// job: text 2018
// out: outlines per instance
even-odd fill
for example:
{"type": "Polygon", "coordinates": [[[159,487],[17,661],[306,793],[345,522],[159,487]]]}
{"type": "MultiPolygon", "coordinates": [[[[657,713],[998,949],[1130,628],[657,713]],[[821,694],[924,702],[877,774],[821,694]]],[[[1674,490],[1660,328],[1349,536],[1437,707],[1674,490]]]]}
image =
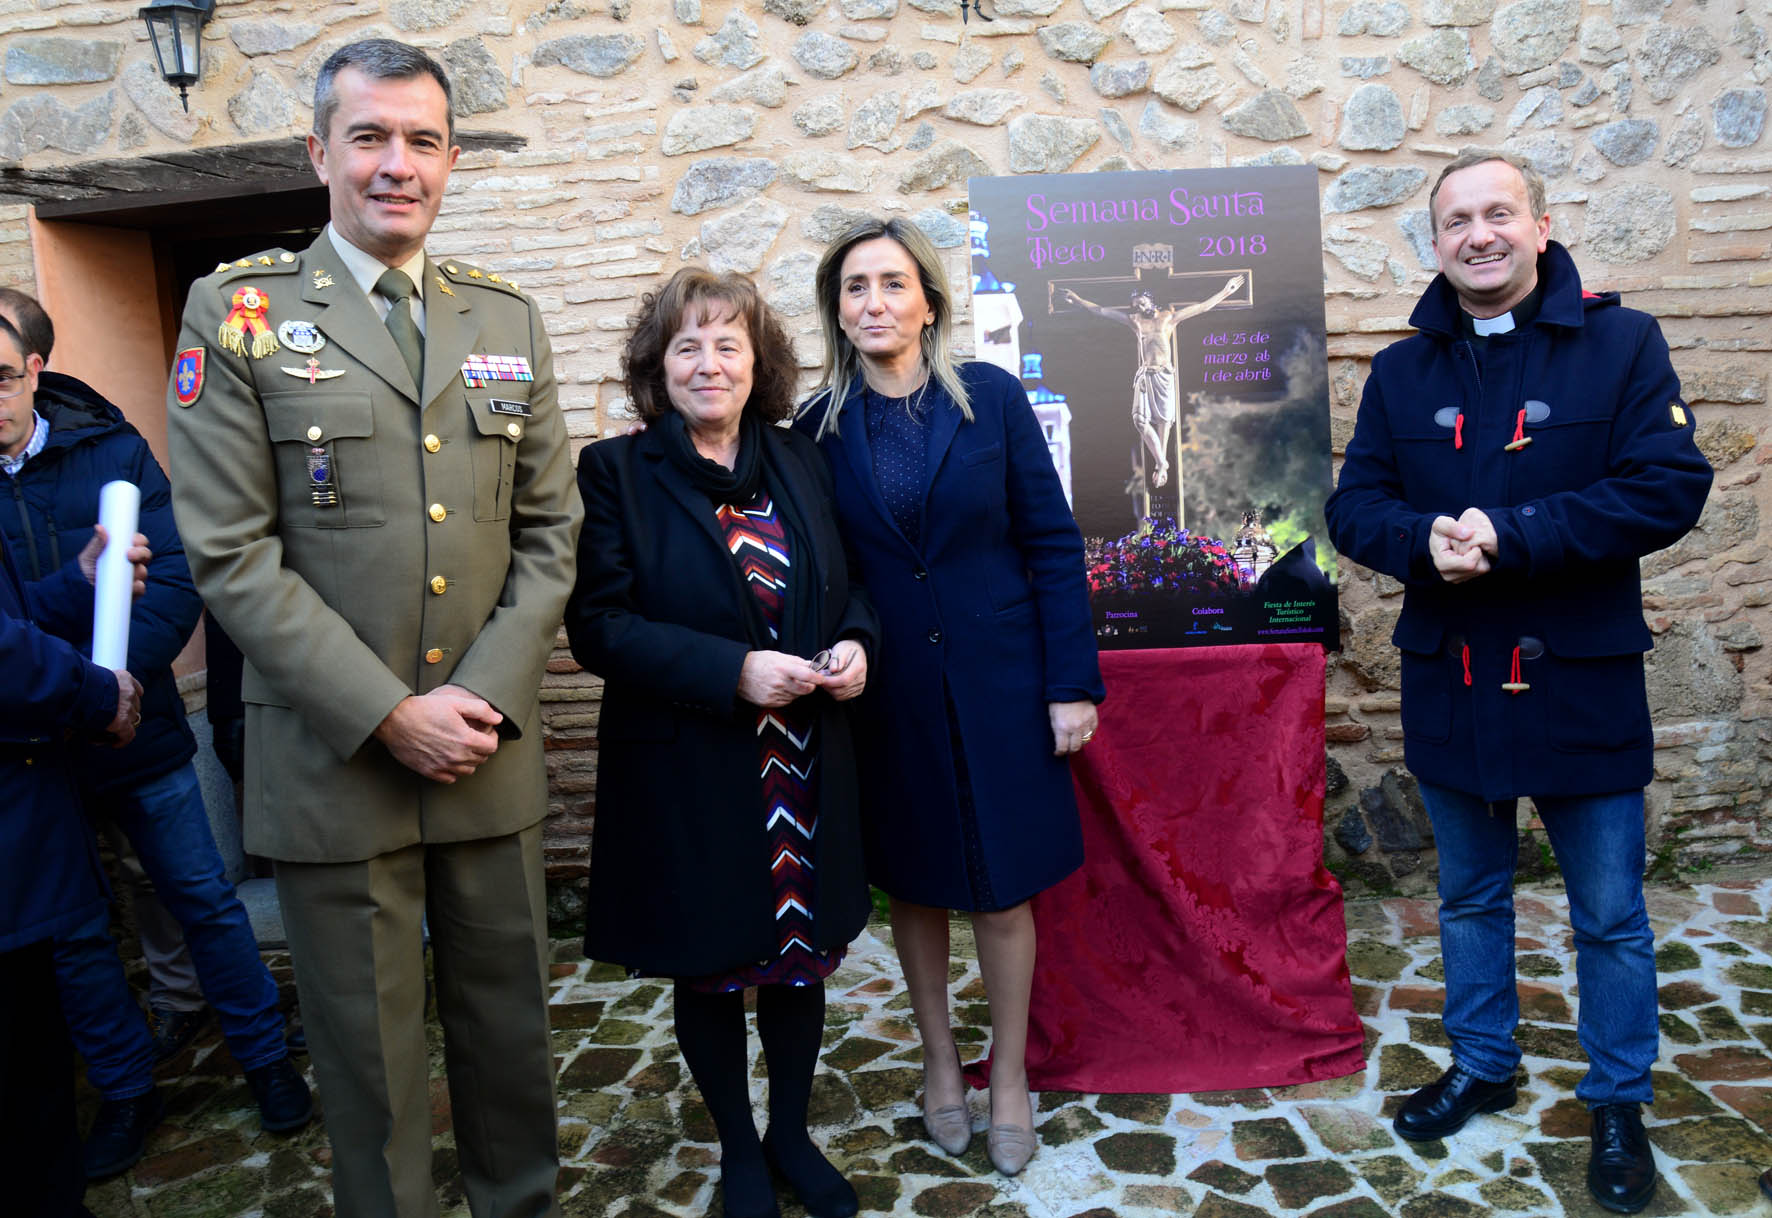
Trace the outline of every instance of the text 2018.
{"type": "Polygon", "coordinates": [[[1262,255],[1268,253],[1265,234],[1236,234],[1213,237],[1200,237],[1198,254],[1202,257],[1262,255]]]}

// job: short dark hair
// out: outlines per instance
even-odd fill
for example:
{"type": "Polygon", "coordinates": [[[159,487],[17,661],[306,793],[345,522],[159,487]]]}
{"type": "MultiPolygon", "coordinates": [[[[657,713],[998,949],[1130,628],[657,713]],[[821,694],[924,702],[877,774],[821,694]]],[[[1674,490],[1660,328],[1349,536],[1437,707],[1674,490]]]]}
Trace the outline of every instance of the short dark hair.
{"type": "Polygon", "coordinates": [[[0,334],[11,338],[18,343],[23,354],[27,355],[34,354],[27,341],[17,328],[12,325],[4,316],[0,316],[0,334]]]}
{"type": "Polygon", "coordinates": [[[777,423],[793,413],[799,365],[786,331],[749,277],[736,273],[719,274],[700,267],[687,267],[677,271],[662,288],[644,295],[623,353],[623,377],[630,400],[642,419],[652,423],[673,409],[667,391],[664,367],[666,348],[674,336],[693,319],[699,325],[714,320],[737,319],[746,329],[753,351],[752,388],[743,410],[756,413],[766,423],[777,423]]]}
{"type": "Polygon", "coordinates": [[[338,104],[334,80],[340,71],[350,67],[376,80],[410,80],[428,74],[439,84],[444,96],[448,126],[448,141],[453,146],[455,134],[452,87],[442,66],[423,50],[392,39],[370,38],[350,43],[333,52],[322,65],[315,82],[313,132],[323,141],[328,138],[330,123],[338,104]]]}
{"type": "Polygon", "coordinates": [[[37,354],[47,363],[54,344],[54,327],[50,318],[36,299],[23,291],[8,287],[0,287],[0,309],[6,316],[0,316],[0,322],[13,321],[5,328],[19,339],[27,354],[37,354]]]}
{"type": "Polygon", "coordinates": [[[1511,153],[1477,148],[1469,148],[1444,167],[1436,180],[1429,197],[1430,228],[1436,237],[1438,233],[1436,206],[1438,194],[1445,180],[1453,173],[1489,162],[1500,162],[1515,168],[1521,175],[1527,190],[1529,208],[1533,221],[1543,217],[1547,211],[1546,187],[1542,176],[1524,159],[1511,153]]]}

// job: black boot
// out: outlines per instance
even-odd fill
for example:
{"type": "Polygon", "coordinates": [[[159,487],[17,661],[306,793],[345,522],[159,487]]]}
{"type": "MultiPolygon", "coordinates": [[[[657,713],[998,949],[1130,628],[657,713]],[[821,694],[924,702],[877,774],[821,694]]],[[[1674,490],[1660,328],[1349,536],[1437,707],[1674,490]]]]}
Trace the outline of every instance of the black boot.
{"type": "Polygon", "coordinates": [[[1394,1118],[1393,1127],[1400,1136],[1411,1141],[1432,1141],[1455,1133],[1474,1115],[1484,1112],[1497,1112],[1511,1107],[1518,1101],[1514,1077],[1498,1082],[1490,1082],[1479,1078],[1455,1064],[1439,1080],[1418,1090],[1406,1100],[1394,1118]]]}
{"type": "Polygon", "coordinates": [[[288,1058],[285,1057],[245,1072],[246,1079],[261,1112],[261,1126],[266,1132],[281,1133],[292,1132],[307,1125],[313,1114],[313,1104],[310,1090],[301,1075],[295,1071],[288,1058]]]}
{"type": "Polygon", "coordinates": [[[810,1092],[824,1029],[824,991],[821,983],[807,986],[767,985],[758,988],[757,1020],[769,1081],[770,1127],[762,1142],[765,1159],[789,1184],[811,1218],[849,1218],[860,1210],[857,1192],[812,1141],[807,1131],[810,1092]]]}
{"type": "Polygon", "coordinates": [[[146,1138],[159,1123],[163,1112],[162,1098],[156,1089],[142,1095],[122,1100],[103,1100],[84,1145],[84,1168],[88,1180],[99,1180],[120,1174],[140,1160],[144,1152],[146,1138]]]}
{"type": "Polygon", "coordinates": [[[1607,1210],[1620,1213],[1634,1213],[1643,1209],[1653,1197],[1657,1183],[1657,1170],[1637,1103],[1600,1105],[1591,1110],[1591,1150],[1587,1173],[1588,1189],[1597,1202],[1607,1210]]]}
{"type": "Polygon", "coordinates": [[[747,1068],[747,1035],[742,992],[701,993],[680,978],[674,988],[674,1016],[679,1047],[718,1132],[721,1146],[721,1190],[724,1213],[730,1218],[780,1218],[769,1168],[757,1135],[751,1109],[747,1068]]]}

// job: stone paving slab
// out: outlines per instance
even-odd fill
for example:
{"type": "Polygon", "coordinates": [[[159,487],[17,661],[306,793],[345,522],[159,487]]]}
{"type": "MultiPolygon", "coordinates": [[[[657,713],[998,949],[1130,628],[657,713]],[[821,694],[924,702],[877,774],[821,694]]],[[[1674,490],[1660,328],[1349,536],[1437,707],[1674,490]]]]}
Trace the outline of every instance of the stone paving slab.
{"type": "MultiPolygon", "coordinates": [[[[828,983],[828,1029],[814,1096],[815,1135],[856,1184],[867,1212],[928,1218],[1141,1218],[1145,1215],[1463,1218],[1485,1215],[1602,1215],[1585,1193],[1586,1113],[1571,1096],[1584,1067],[1572,1020],[1578,997],[1565,901],[1556,889],[1521,891],[1517,920],[1526,1079],[1513,1110],[1476,1120],[1452,1140],[1415,1145],[1394,1137],[1388,1119],[1409,1090],[1435,1078],[1450,1061],[1438,1015],[1443,991],[1432,900],[1398,899],[1348,904],[1349,964],[1367,1037],[1367,1069],[1350,1077],[1297,1086],[1173,1096],[1041,1094],[1037,1102],[1042,1150],[1018,1180],[997,1177],[983,1156],[984,1095],[972,1095],[975,1146],[955,1161],[924,1140],[919,1119],[920,1056],[886,928],[870,927],[828,983]]],[[[1772,1156],[1772,877],[1652,889],[1664,1036],[1649,1126],[1664,1178],[1650,1215],[1767,1213],[1755,1180],[1772,1156]]],[[[556,946],[551,1020],[559,1072],[562,1210],[572,1218],[718,1214],[718,1141],[673,1043],[668,987],[579,960],[576,943],[556,946]]],[[[89,1189],[87,1203],[100,1218],[319,1218],[330,1213],[326,1144],[318,1124],[290,1139],[260,1133],[250,1095],[212,1030],[164,1070],[169,1114],[142,1163],[123,1177],[89,1189]]],[[[969,1059],[988,1041],[988,1009],[962,926],[955,924],[954,1016],[969,1059]]],[[[432,1024],[436,1174],[445,1216],[467,1215],[456,1166],[438,1028],[432,1024]]],[[[286,956],[267,956],[289,995],[286,956]]],[[[756,1061],[754,1092],[761,1113],[764,1081],[756,1061]]]]}

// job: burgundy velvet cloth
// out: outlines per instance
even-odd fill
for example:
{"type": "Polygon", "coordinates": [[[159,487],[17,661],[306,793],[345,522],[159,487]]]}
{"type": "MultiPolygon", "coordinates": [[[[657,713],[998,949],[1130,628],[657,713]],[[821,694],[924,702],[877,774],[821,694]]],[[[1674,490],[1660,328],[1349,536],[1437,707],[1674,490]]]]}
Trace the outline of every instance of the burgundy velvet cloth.
{"type": "Polygon", "coordinates": [[[1033,900],[1039,936],[1028,1051],[1029,1084],[1037,1090],[1170,1093],[1292,1084],[1347,1075],[1364,1067],[1363,1029],[1351,996],[1341,891],[1322,859],[1324,768],[1324,655],[1315,644],[1272,644],[1102,653],[1108,695],[1097,734],[1073,766],[1087,854],[1083,869],[1033,900]]]}

